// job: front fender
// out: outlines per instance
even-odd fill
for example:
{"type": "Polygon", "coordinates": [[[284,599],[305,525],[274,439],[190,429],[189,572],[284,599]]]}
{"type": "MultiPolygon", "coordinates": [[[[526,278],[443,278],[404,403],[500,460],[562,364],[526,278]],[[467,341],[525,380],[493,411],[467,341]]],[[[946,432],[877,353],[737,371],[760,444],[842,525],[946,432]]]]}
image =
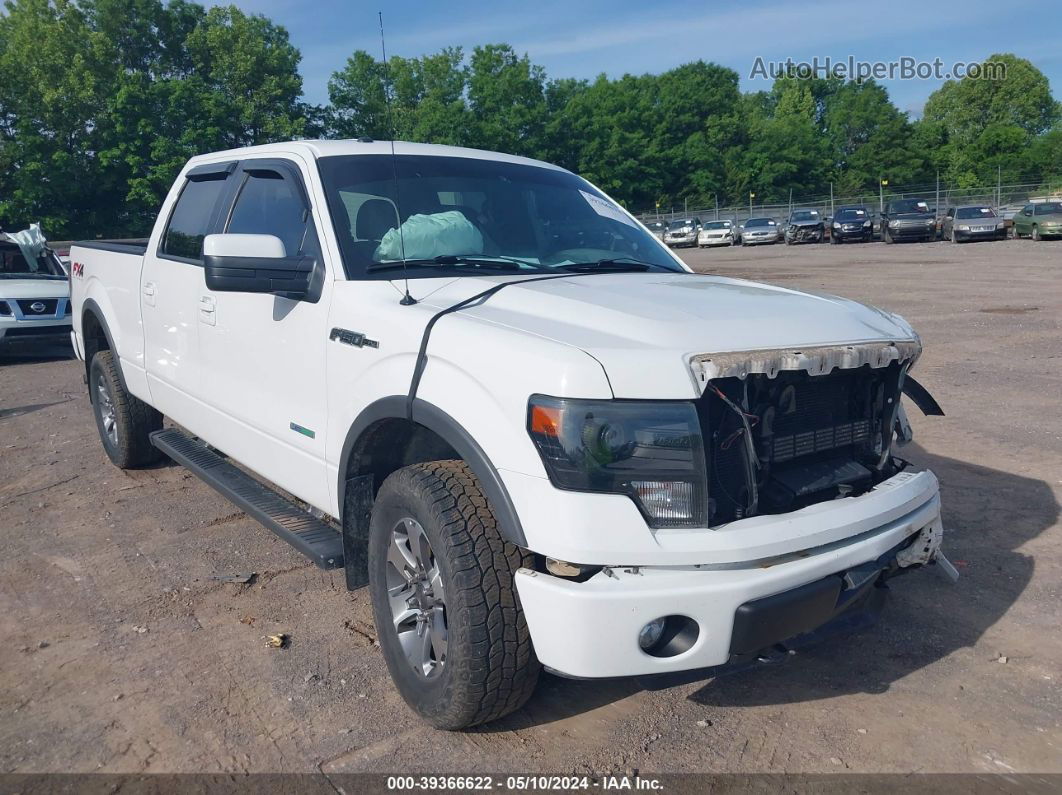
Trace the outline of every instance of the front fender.
{"type": "MultiPolygon", "coordinates": [[[[412,421],[432,431],[453,448],[475,474],[494,512],[503,535],[509,542],[526,548],[526,539],[517,511],[497,470],[482,448],[465,428],[456,420],[437,406],[419,398],[412,401],[412,421]]],[[[343,444],[339,466],[340,477],[337,484],[338,502],[340,506],[345,506],[346,474],[352,452],[363,434],[376,423],[388,419],[406,419],[409,406],[406,395],[393,395],[375,401],[361,412],[349,430],[343,444]]]]}

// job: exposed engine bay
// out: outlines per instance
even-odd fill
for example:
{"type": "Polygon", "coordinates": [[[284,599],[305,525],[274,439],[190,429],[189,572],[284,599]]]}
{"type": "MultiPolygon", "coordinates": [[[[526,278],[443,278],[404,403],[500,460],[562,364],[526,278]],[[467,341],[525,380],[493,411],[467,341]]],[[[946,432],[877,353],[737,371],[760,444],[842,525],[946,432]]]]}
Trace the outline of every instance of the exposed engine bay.
{"type": "Polygon", "coordinates": [[[754,515],[786,513],[819,502],[865,492],[908,465],[892,455],[892,440],[900,409],[900,395],[909,362],[894,361],[883,367],[862,366],[814,376],[804,371],[780,371],[774,378],[762,373],[709,380],[700,404],[709,486],[708,518],[710,527],[754,515]]]}

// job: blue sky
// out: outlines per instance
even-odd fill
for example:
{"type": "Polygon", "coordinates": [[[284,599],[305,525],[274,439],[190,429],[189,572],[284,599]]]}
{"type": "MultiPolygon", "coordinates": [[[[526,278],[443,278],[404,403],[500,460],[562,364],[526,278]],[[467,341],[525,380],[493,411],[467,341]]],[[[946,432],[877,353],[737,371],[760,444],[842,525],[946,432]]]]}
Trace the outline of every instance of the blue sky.
{"type": "MultiPolygon", "coordinates": [[[[696,59],[718,62],[739,72],[744,91],[768,88],[771,80],[747,78],[757,57],[772,61],[854,57],[864,61],[893,61],[905,56],[927,61],[940,58],[947,68],[956,61],[980,61],[993,52],[1013,52],[1030,60],[1049,77],[1056,99],[1062,96],[1062,4],[1056,0],[1029,0],[1023,3],[986,0],[964,0],[958,3],[931,3],[924,0],[792,2],[756,0],[729,3],[611,0],[538,0],[528,3],[490,3],[462,0],[433,3],[392,0],[388,3],[338,0],[234,0],[244,11],[262,13],[286,27],[294,44],[301,50],[305,95],[310,102],[326,102],[328,78],[356,48],[379,54],[378,10],[383,10],[389,55],[416,56],[437,51],[445,46],[507,42],[545,68],[550,77],[592,78],[603,72],[614,78],[625,73],[659,72],[696,59]],[[1037,9],[1038,19],[1013,14],[1018,7],[1037,9]],[[879,31],[882,19],[894,20],[895,31],[879,31]]],[[[941,84],[939,80],[885,80],[896,106],[917,116],[929,94],[941,84]]]]}

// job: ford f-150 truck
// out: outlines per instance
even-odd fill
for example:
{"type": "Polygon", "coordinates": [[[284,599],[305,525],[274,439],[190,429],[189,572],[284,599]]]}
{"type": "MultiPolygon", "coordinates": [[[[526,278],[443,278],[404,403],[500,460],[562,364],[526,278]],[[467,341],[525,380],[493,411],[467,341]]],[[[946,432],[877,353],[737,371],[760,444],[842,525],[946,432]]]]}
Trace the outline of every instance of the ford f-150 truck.
{"type": "Polygon", "coordinates": [[[911,436],[900,394],[931,414],[941,410],[909,373],[922,352],[919,337],[900,316],[844,299],[693,272],[620,206],[582,178],[552,165],[509,155],[438,146],[358,140],[275,144],[194,157],[181,171],[145,244],[82,243],[71,249],[73,322],[103,448],[118,467],[145,466],[164,454],[183,464],[322,567],[344,567],[348,587],[368,585],[383,656],[403,698],[435,727],[459,728],[494,719],[522,706],[542,669],[578,678],[661,674],[744,661],[881,601],[886,578],[933,562],[953,572],[940,550],[942,527],[937,478],[902,461],[895,448],[911,436]]]}

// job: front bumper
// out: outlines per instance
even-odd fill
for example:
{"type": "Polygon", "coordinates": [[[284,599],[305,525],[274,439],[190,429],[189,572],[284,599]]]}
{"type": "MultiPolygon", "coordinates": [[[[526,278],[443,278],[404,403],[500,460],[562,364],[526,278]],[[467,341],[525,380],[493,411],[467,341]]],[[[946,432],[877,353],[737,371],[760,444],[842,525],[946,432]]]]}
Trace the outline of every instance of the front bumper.
{"type": "Polygon", "coordinates": [[[53,319],[25,321],[15,321],[5,318],[0,320],[0,342],[12,342],[21,341],[34,342],[51,340],[58,341],[68,339],[71,331],[71,322],[70,317],[53,319]]]}
{"type": "Polygon", "coordinates": [[[670,246],[675,247],[696,245],[697,239],[696,233],[691,235],[683,236],[669,237],[665,238],[665,243],[670,246]]]}
{"type": "MultiPolygon", "coordinates": [[[[517,571],[516,584],[538,658],[548,667],[567,676],[590,678],[656,674],[719,666],[728,662],[734,654],[746,653],[750,636],[767,643],[787,640],[762,630],[763,619],[750,625],[746,615],[756,613],[756,601],[796,591],[845,572],[866,571],[867,564],[886,557],[919,531],[939,544],[941,532],[940,504],[935,478],[930,477],[918,505],[906,513],[844,539],[796,553],[745,562],[666,567],[612,567],[581,583],[525,569],[517,571]],[[697,638],[685,651],[670,657],[655,657],[641,650],[637,640],[640,629],[649,621],[666,616],[684,616],[697,623],[697,638]]],[[[780,622],[778,632],[809,631],[817,621],[827,622],[850,596],[843,591],[834,597],[837,604],[824,606],[822,593],[813,593],[822,615],[802,606],[796,613],[796,621],[780,622]]],[[[870,581],[861,575],[854,585],[864,589],[870,581]]],[[[768,517],[784,524],[796,515],[768,517]]],[[[870,517],[863,517],[863,522],[852,522],[852,528],[862,527],[870,517]]],[[[794,600],[783,596],[780,601],[791,604],[794,600]]]]}
{"type": "Polygon", "coordinates": [[[750,245],[768,243],[776,243],[778,239],[777,233],[771,235],[755,236],[743,235],[742,240],[743,245],[750,245]]]}
{"type": "Polygon", "coordinates": [[[831,229],[831,236],[840,240],[871,240],[873,236],[872,229],[863,227],[851,230],[841,229],[831,229]]]}
{"type": "Polygon", "coordinates": [[[1004,238],[1008,235],[1006,228],[1002,228],[998,229],[994,228],[982,231],[953,229],[952,234],[956,239],[965,241],[972,240],[995,240],[1004,238]]]}
{"type": "Polygon", "coordinates": [[[888,232],[891,237],[896,240],[907,239],[918,239],[935,238],[937,234],[936,226],[916,225],[910,226],[888,227],[888,232]]]}
{"type": "Polygon", "coordinates": [[[824,236],[824,232],[822,228],[799,228],[789,230],[786,234],[787,238],[792,242],[796,243],[807,242],[821,242],[824,236]]]}
{"type": "Polygon", "coordinates": [[[698,245],[705,247],[722,246],[727,246],[733,243],[733,236],[723,236],[721,237],[702,237],[698,238],[698,245]]]}

